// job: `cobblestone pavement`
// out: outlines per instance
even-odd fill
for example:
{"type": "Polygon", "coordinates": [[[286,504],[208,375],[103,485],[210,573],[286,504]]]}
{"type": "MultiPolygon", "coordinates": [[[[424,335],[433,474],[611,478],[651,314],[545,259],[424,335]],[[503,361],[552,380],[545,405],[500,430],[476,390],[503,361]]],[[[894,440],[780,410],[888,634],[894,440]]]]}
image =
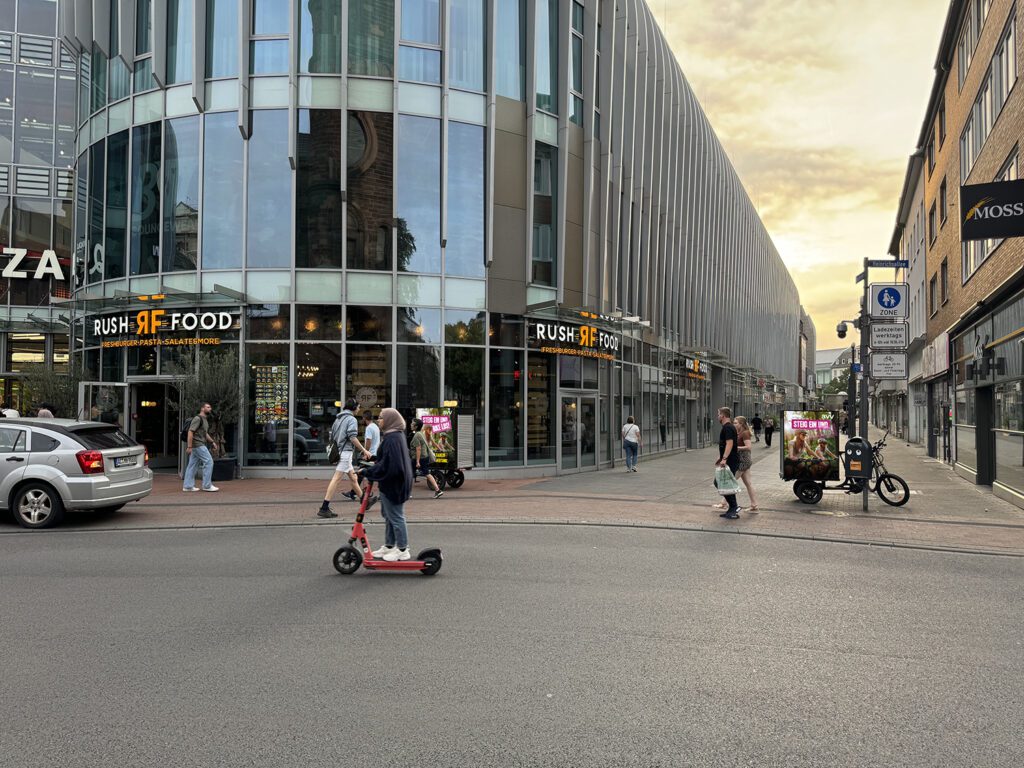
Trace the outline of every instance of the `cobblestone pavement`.
{"type": "MultiPolygon", "coordinates": [[[[929,459],[920,448],[891,439],[884,456],[889,470],[904,477],[912,489],[910,502],[900,508],[887,506],[875,495],[870,495],[868,513],[862,512],[862,497],[829,490],[819,504],[810,507],[796,500],[790,484],[779,479],[779,450],[756,443],[752,477],[760,513],[744,512],[738,521],[722,520],[711,506],[719,500],[710,482],[717,450],[706,449],[650,459],[641,457],[638,473],[626,473],[624,467],[547,479],[477,480],[470,471],[464,486],[435,501],[421,481],[405,509],[410,522],[487,522],[609,524],[680,528],[705,531],[1020,555],[1024,557],[1024,511],[995,497],[989,490],[967,483],[943,463],[929,459]]],[[[70,514],[64,527],[99,530],[133,528],[294,524],[349,525],[356,506],[342,499],[333,503],[338,518],[327,522],[314,517],[326,484],[319,480],[284,480],[250,479],[221,483],[221,493],[182,495],[178,477],[159,474],[151,496],[112,515],[70,514]]],[[[0,534],[21,530],[11,523],[0,525],[0,534]]],[[[745,494],[740,496],[741,506],[750,507],[745,494]]]]}

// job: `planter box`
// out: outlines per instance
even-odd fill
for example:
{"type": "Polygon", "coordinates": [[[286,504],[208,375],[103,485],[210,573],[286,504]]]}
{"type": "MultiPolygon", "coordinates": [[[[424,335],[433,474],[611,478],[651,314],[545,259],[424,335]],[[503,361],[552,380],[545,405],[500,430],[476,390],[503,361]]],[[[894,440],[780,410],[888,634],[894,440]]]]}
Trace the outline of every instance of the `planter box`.
{"type": "Polygon", "coordinates": [[[236,479],[237,459],[232,457],[225,458],[215,458],[212,479],[215,482],[220,482],[232,480],[236,479]]]}

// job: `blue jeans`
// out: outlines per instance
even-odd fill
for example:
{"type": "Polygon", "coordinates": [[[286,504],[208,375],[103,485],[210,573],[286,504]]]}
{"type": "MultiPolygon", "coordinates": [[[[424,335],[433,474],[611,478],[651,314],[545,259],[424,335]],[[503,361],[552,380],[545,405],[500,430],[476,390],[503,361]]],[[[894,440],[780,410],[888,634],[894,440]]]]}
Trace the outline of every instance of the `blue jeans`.
{"type": "Polygon", "coordinates": [[[626,468],[631,469],[637,465],[638,461],[638,453],[639,447],[638,443],[624,440],[623,445],[625,453],[626,463],[626,468]]]}
{"type": "Polygon", "coordinates": [[[210,488],[212,484],[213,465],[213,459],[206,445],[194,446],[189,457],[184,477],[183,488],[193,488],[195,484],[195,477],[197,466],[202,466],[202,489],[210,488]]]}
{"type": "Polygon", "coordinates": [[[381,493],[380,498],[382,512],[385,522],[385,545],[389,547],[397,546],[401,549],[405,549],[408,545],[407,527],[404,515],[404,504],[395,504],[389,500],[385,494],[381,493]]]}

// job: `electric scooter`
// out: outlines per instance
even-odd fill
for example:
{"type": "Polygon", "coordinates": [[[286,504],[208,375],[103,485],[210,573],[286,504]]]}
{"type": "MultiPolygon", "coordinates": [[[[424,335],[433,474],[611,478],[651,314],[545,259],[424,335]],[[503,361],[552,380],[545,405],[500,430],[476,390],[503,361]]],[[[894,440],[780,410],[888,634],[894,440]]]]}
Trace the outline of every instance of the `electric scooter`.
{"type": "Polygon", "coordinates": [[[441,568],[443,561],[441,549],[423,549],[414,559],[393,562],[374,557],[363,522],[369,503],[373,483],[367,481],[363,493],[360,506],[347,545],[340,548],[334,553],[333,564],[336,570],[343,575],[352,575],[361,565],[370,570],[418,571],[427,576],[435,575],[441,568]],[[358,543],[361,550],[352,545],[358,543]]]}

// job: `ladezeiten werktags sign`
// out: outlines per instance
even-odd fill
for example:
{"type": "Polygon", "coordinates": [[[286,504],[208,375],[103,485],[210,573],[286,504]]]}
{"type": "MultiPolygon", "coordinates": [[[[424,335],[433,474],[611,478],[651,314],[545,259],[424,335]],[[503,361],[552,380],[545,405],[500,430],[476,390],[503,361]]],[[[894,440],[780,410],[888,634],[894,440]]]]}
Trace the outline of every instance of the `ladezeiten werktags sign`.
{"type": "Polygon", "coordinates": [[[904,322],[878,322],[870,324],[870,345],[871,349],[905,350],[908,344],[909,337],[908,324],[904,322]]]}
{"type": "Polygon", "coordinates": [[[962,186],[960,190],[960,199],[961,241],[997,239],[1024,235],[1024,180],[1015,180],[962,186]]]}
{"type": "Polygon", "coordinates": [[[235,315],[228,311],[168,310],[161,308],[147,308],[134,313],[92,318],[93,332],[100,340],[102,347],[186,346],[194,345],[213,346],[220,344],[220,337],[200,335],[211,332],[222,332],[232,329],[236,322],[235,315]],[[179,336],[182,332],[197,335],[179,336]]]}
{"type": "Polygon", "coordinates": [[[577,325],[560,321],[529,320],[528,324],[529,342],[530,347],[546,353],[610,360],[617,359],[620,346],[620,336],[591,325],[577,325]]]}

